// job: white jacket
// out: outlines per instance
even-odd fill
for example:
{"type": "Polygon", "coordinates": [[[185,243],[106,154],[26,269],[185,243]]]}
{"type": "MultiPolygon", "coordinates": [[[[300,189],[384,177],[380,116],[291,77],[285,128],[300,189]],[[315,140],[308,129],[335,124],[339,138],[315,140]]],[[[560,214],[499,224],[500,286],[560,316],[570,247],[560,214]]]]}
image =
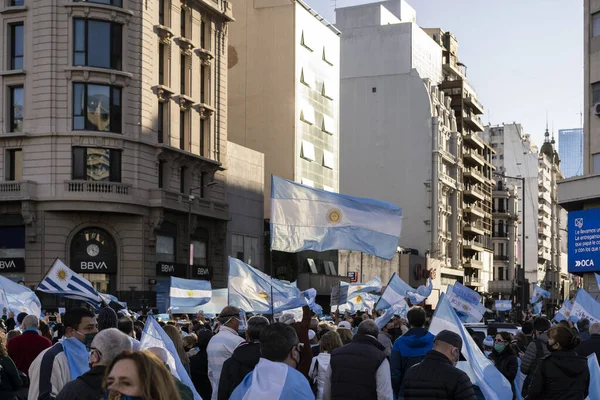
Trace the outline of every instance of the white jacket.
{"type": "Polygon", "coordinates": [[[212,396],[212,400],[217,400],[219,384],[223,363],[232,356],[233,352],[238,345],[244,341],[233,329],[225,326],[220,326],[219,332],[211,338],[207,347],[208,367],[208,375],[213,391],[212,396]]]}
{"type": "Polygon", "coordinates": [[[47,400],[54,399],[62,389],[71,379],[69,364],[61,343],[57,343],[51,347],[41,352],[32,363],[29,369],[30,385],[28,393],[28,399],[35,400],[47,400]]]}
{"type": "Polygon", "coordinates": [[[312,382],[316,374],[317,376],[317,384],[318,392],[317,390],[316,400],[322,400],[323,396],[323,392],[326,374],[329,367],[331,354],[327,353],[318,353],[317,357],[313,357],[309,371],[310,382],[312,382]],[[315,363],[318,359],[318,371],[315,370],[315,363]]]}

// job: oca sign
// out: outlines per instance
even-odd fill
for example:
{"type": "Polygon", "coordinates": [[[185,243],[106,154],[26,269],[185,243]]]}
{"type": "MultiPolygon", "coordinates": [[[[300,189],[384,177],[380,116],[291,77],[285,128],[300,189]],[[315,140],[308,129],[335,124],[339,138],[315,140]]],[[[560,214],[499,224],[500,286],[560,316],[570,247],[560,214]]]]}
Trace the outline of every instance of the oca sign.
{"type": "MultiPolygon", "coordinates": [[[[568,217],[568,271],[571,273],[579,273],[600,271],[600,208],[579,211],[569,212],[568,217]]],[[[556,231],[551,234],[558,234],[556,231]]]]}

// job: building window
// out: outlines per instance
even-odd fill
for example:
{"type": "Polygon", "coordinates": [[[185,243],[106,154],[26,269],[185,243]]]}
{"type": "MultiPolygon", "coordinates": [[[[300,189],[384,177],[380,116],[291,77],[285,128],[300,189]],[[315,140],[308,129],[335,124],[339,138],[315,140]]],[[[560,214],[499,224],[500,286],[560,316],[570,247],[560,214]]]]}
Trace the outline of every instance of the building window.
{"type": "Polygon", "coordinates": [[[6,151],[5,166],[5,181],[22,181],[22,149],[9,149],[6,151]]]}
{"type": "Polygon", "coordinates": [[[315,159],[315,153],[314,146],[312,143],[303,140],[301,143],[301,157],[309,161],[314,161],[315,159]]]}
{"type": "Polygon", "coordinates": [[[592,84],[592,102],[593,104],[600,103],[600,82],[597,82],[592,84]]]}
{"type": "Polygon", "coordinates": [[[325,47],[323,47],[322,60],[324,61],[331,66],[333,66],[333,62],[327,58],[326,51],[325,47]]]}
{"type": "Polygon", "coordinates": [[[158,167],[158,188],[163,189],[164,187],[164,175],[165,161],[163,160],[159,160],[158,167]]]}
{"type": "Polygon", "coordinates": [[[206,104],[205,94],[206,78],[206,66],[201,66],[200,71],[200,102],[204,104],[206,104]]]}
{"type": "Polygon", "coordinates": [[[184,165],[183,167],[180,167],[179,176],[180,174],[180,193],[186,193],[186,177],[187,169],[184,165]]]}
{"type": "Polygon", "coordinates": [[[259,251],[259,237],[246,236],[237,234],[232,234],[232,243],[231,252],[230,256],[238,259],[250,265],[259,265],[260,260],[258,259],[259,251]]]}
{"type": "Polygon", "coordinates": [[[158,2],[159,14],[159,24],[165,26],[170,26],[170,15],[171,1],[169,0],[159,0],[158,2]]]}
{"type": "Polygon", "coordinates": [[[23,21],[19,23],[9,24],[10,46],[10,61],[9,70],[19,70],[23,69],[24,51],[24,28],[23,21]]]}
{"type": "Polygon", "coordinates": [[[157,126],[157,139],[158,143],[164,143],[165,139],[165,110],[167,106],[168,108],[168,103],[166,103],[159,101],[158,105],[157,126]]]}
{"type": "Polygon", "coordinates": [[[600,12],[595,12],[597,13],[592,14],[592,35],[593,37],[600,36],[600,12]]]}
{"type": "Polygon", "coordinates": [[[334,119],[324,114],[323,117],[322,131],[331,135],[335,134],[335,123],[334,119]]]}
{"type": "Polygon", "coordinates": [[[190,240],[193,247],[193,266],[208,266],[207,253],[207,242],[203,240],[190,240]]]}
{"type": "Polygon", "coordinates": [[[74,147],[72,150],[72,180],[83,180],[99,182],[121,182],[121,150],[97,148],[74,147]]]}
{"type": "Polygon", "coordinates": [[[9,4],[10,4],[11,7],[20,6],[24,6],[24,0],[10,0],[9,4]]]}
{"type": "Polygon", "coordinates": [[[187,10],[183,7],[181,7],[180,10],[180,31],[181,37],[188,38],[188,14],[187,10]]]}
{"type": "Polygon", "coordinates": [[[23,119],[24,97],[24,86],[17,86],[15,87],[10,87],[9,90],[10,110],[9,121],[9,132],[23,132],[23,119]]]}
{"type": "Polygon", "coordinates": [[[87,130],[109,132],[121,133],[121,87],[94,84],[76,83],[73,86],[73,130],[87,130]]]}
{"type": "Polygon", "coordinates": [[[200,122],[200,155],[204,157],[208,157],[207,152],[207,146],[206,127],[207,123],[208,125],[208,120],[201,119],[200,122]]]}
{"type": "Polygon", "coordinates": [[[592,156],[593,162],[593,173],[600,173],[600,154],[595,154],[592,156]]]}
{"type": "Polygon", "coordinates": [[[315,111],[313,107],[307,104],[303,104],[302,107],[300,114],[300,118],[302,121],[312,125],[315,123],[315,111]]]}
{"type": "Polygon", "coordinates": [[[301,45],[312,52],[313,50],[311,46],[310,41],[308,34],[303,30],[301,34],[301,45]]]}
{"type": "Polygon", "coordinates": [[[334,154],[331,152],[324,150],[323,155],[323,166],[330,169],[334,169],[335,159],[334,154]]]}
{"type": "Polygon", "coordinates": [[[170,46],[161,42],[159,45],[159,61],[158,59],[159,67],[158,65],[159,73],[159,85],[170,86],[170,46]]]}
{"type": "Polygon", "coordinates": [[[168,236],[160,234],[156,234],[156,254],[157,262],[167,262],[171,263],[175,262],[175,236],[168,236]]]}
{"type": "Polygon", "coordinates": [[[191,95],[191,58],[185,55],[186,54],[181,54],[180,60],[181,74],[180,78],[181,82],[180,93],[184,95],[191,95]]]}
{"type": "Polygon", "coordinates": [[[78,66],[86,66],[122,70],[122,25],[106,21],[87,19],[74,19],[74,32],[73,65],[78,66]]]}
{"type": "Polygon", "coordinates": [[[201,20],[200,33],[200,45],[202,49],[207,49],[206,44],[206,39],[207,35],[206,31],[207,27],[207,24],[204,19],[201,20]]]}
{"type": "Polygon", "coordinates": [[[315,78],[311,71],[307,68],[303,67],[301,71],[301,75],[300,79],[301,83],[309,87],[313,87],[315,84],[315,78]]]}
{"type": "Polygon", "coordinates": [[[180,149],[183,150],[190,151],[190,129],[189,112],[181,110],[180,113],[180,149]]]}
{"type": "Polygon", "coordinates": [[[74,0],[74,2],[87,2],[101,4],[111,5],[117,7],[122,7],[122,0],[74,0]]]}

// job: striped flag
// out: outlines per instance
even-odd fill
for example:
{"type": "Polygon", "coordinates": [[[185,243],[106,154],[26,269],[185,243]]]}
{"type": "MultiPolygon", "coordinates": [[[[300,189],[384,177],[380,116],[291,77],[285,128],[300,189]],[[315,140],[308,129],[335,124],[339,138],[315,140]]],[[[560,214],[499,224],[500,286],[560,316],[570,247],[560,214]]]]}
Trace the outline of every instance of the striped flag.
{"type": "Polygon", "coordinates": [[[200,306],[209,302],[212,295],[211,283],[209,281],[178,278],[176,277],[171,277],[170,288],[170,310],[174,313],[196,313],[200,310],[200,306]]]}
{"type": "Polygon", "coordinates": [[[52,267],[41,282],[37,286],[36,290],[55,295],[83,301],[97,307],[104,301],[88,280],[75,273],[60,260],[57,258],[52,267]]]}

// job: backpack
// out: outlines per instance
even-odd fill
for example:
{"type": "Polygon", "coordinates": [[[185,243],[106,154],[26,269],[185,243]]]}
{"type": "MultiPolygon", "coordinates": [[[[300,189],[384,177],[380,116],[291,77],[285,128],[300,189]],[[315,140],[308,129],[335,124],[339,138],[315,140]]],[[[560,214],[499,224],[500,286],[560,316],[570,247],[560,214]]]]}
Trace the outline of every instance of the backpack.
{"type": "Polygon", "coordinates": [[[312,391],[316,398],[318,391],[318,375],[319,367],[318,358],[315,358],[315,364],[312,371],[313,377],[309,380],[310,386],[312,391]]]}
{"type": "Polygon", "coordinates": [[[536,358],[532,364],[530,368],[530,372],[527,376],[523,384],[522,391],[522,395],[525,399],[528,393],[529,386],[533,378],[533,376],[539,364],[544,356],[542,345],[542,341],[537,338],[534,342],[536,346],[536,358]]]}

